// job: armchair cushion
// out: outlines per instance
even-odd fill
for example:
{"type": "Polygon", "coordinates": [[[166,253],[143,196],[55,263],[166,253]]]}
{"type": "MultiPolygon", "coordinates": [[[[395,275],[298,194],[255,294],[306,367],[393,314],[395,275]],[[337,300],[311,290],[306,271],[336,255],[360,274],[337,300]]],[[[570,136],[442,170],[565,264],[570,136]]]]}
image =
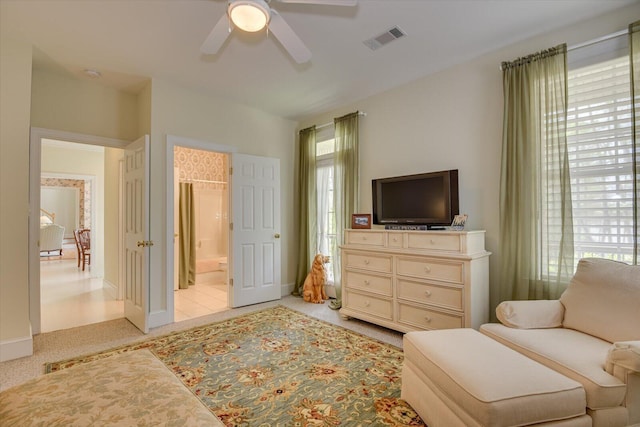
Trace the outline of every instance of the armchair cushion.
{"type": "Polygon", "coordinates": [[[498,319],[503,325],[514,328],[525,329],[552,328],[561,327],[564,313],[564,306],[557,300],[531,300],[527,301],[505,301],[499,304],[496,309],[496,314],[498,319]]]}
{"type": "Polygon", "coordinates": [[[560,302],[564,305],[565,309],[563,327],[580,331],[605,340],[611,342],[640,340],[640,310],[638,310],[638,301],[640,301],[640,267],[604,259],[588,258],[579,261],[576,272],[567,288],[560,298],[560,302]]]}
{"type": "Polygon", "coordinates": [[[606,363],[606,368],[609,373],[612,373],[614,366],[621,367],[633,372],[640,373],[640,341],[629,341],[625,342],[615,342],[608,352],[606,363]]]}

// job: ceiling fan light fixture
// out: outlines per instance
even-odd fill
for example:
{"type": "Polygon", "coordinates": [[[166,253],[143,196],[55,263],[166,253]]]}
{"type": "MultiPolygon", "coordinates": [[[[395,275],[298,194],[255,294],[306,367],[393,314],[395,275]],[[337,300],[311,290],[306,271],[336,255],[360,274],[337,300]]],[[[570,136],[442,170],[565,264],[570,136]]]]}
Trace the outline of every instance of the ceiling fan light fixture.
{"type": "Polygon", "coordinates": [[[256,32],[261,30],[266,27],[270,19],[270,10],[266,2],[262,0],[237,0],[229,3],[228,10],[229,17],[235,26],[244,31],[251,32],[256,32]]]}

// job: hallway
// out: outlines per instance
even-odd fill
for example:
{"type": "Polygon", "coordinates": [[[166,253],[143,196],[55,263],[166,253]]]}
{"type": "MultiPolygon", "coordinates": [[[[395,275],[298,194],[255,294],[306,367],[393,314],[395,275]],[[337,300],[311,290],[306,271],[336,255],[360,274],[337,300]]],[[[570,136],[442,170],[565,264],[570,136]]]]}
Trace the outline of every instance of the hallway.
{"type": "MultiPolygon", "coordinates": [[[[53,255],[52,257],[41,257],[40,265],[41,277],[41,332],[48,332],[96,323],[123,317],[124,309],[123,301],[118,301],[104,290],[102,278],[91,278],[90,267],[83,272],[77,265],[77,259],[62,259],[53,255]]],[[[76,251],[72,248],[65,248],[65,252],[76,251]]]]}
{"type": "MultiPolygon", "coordinates": [[[[62,258],[58,256],[42,257],[40,262],[41,282],[41,332],[48,332],[112,320],[124,317],[124,302],[117,300],[104,290],[102,278],[92,278],[90,268],[84,271],[77,267],[77,258],[68,258],[68,254],[75,252],[75,247],[69,247],[65,245],[64,252],[66,256],[62,258]]],[[[174,292],[175,320],[177,322],[227,310],[226,291],[220,284],[210,283],[200,283],[187,289],[174,292]]]]}

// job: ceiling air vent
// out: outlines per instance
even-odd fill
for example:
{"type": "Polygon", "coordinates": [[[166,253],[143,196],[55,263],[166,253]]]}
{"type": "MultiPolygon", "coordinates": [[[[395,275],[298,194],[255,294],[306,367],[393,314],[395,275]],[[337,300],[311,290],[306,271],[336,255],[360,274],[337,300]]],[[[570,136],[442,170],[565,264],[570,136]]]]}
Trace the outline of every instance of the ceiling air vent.
{"type": "Polygon", "coordinates": [[[406,35],[400,28],[396,26],[385,32],[377,36],[370,39],[364,41],[363,43],[372,50],[376,50],[381,47],[389,43],[406,35]]]}

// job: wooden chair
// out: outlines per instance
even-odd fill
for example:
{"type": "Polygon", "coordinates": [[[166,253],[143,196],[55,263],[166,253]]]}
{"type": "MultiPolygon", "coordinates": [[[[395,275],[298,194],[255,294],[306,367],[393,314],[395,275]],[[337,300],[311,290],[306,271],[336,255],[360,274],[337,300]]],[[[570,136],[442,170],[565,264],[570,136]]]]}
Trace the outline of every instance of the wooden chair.
{"type": "Polygon", "coordinates": [[[82,263],[82,270],[85,271],[85,266],[90,265],[91,261],[90,238],[90,229],[78,229],[74,231],[74,238],[78,252],[78,268],[82,263]]]}

